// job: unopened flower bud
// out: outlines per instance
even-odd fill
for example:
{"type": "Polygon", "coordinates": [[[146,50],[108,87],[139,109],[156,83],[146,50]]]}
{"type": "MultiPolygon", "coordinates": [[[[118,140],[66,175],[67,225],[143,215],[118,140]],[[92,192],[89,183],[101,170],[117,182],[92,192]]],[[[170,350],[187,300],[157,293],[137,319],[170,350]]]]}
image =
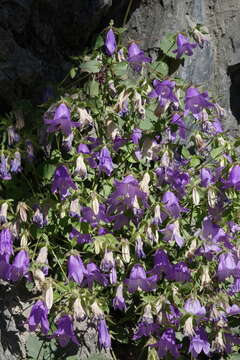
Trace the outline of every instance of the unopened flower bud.
{"type": "Polygon", "coordinates": [[[99,212],[99,203],[97,198],[95,194],[92,196],[92,208],[94,215],[95,215],[97,216],[99,212]]]}
{"type": "Polygon", "coordinates": [[[133,102],[135,110],[135,111],[139,111],[138,112],[142,118],[143,117],[145,116],[145,108],[144,108],[141,95],[136,91],[135,90],[133,98],[133,102]]]}
{"type": "Polygon", "coordinates": [[[47,307],[50,310],[52,308],[53,302],[53,290],[52,286],[50,282],[43,284],[45,285],[43,291],[43,297],[47,307]]]}
{"type": "Polygon", "coordinates": [[[125,263],[129,263],[130,261],[130,251],[129,242],[127,240],[123,239],[122,242],[122,258],[125,263]]]}
{"type": "Polygon", "coordinates": [[[156,205],[155,209],[154,210],[154,217],[153,221],[155,225],[160,225],[162,223],[161,212],[160,205],[156,205]]]}
{"type": "Polygon", "coordinates": [[[223,338],[223,334],[222,330],[220,330],[217,335],[215,339],[212,343],[212,348],[213,352],[215,350],[222,352],[224,352],[225,348],[224,340],[223,338]]]}
{"type": "Polygon", "coordinates": [[[41,264],[47,264],[48,262],[48,248],[45,246],[41,248],[38,255],[36,259],[36,263],[41,264]]]}
{"type": "Polygon", "coordinates": [[[29,208],[26,203],[22,202],[18,202],[17,209],[17,213],[21,214],[20,215],[20,217],[23,222],[27,222],[27,211],[29,208]]]}
{"type": "Polygon", "coordinates": [[[119,62],[125,61],[126,59],[125,58],[123,49],[120,49],[117,53],[117,57],[119,62]]]}
{"type": "Polygon", "coordinates": [[[165,167],[169,167],[170,161],[169,152],[167,151],[166,150],[163,154],[160,162],[161,166],[165,167]]]}
{"type": "Polygon", "coordinates": [[[70,216],[75,217],[80,217],[80,206],[79,199],[75,199],[71,201],[70,206],[70,216]]]}
{"type": "Polygon", "coordinates": [[[143,178],[140,183],[139,185],[140,185],[141,190],[149,195],[149,190],[150,176],[148,172],[146,172],[143,177],[143,178]]]}
{"type": "Polygon", "coordinates": [[[191,337],[195,335],[195,332],[193,326],[193,319],[191,315],[190,318],[189,316],[185,322],[183,330],[185,336],[191,337]]]}
{"type": "Polygon", "coordinates": [[[202,151],[206,146],[206,145],[201,135],[200,134],[196,134],[195,137],[195,143],[198,151],[202,151]]]}
{"type": "Polygon", "coordinates": [[[40,291],[44,288],[43,287],[45,280],[45,276],[43,272],[39,269],[35,269],[37,270],[33,271],[33,278],[36,286],[39,291],[40,291]]]}
{"type": "Polygon", "coordinates": [[[111,120],[107,120],[106,127],[108,137],[112,139],[113,140],[118,136],[120,136],[120,132],[119,129],[115,123],[110,119],[111,120]]]}
{"type": "Polygon", "coordinates": [[[152,309],[150,304],[147,304],[144,309],[144,311],[143,318],[149,320],[153,320],[152,309]]]}
{"type": "Polygon", "coordinates": [[[208,203],[211,208],[214,208],[217,203],[217,196],[215,190],[213,188],[209,188],[208,191],[208,203]]]}
{"type": "Polygon", "coordinates": [[[194,187],[192,192],[192,196],[194,205],[198,206],[200,202],[200,197],[199,192],[196,187],[194,187]]]}
{"type": "Polygon", "coordinates": [[[7,222],[7,217],[8,203],[3,203],[0,208],[0,224],[3,224],[7,222]]]}
{"type": "Polygon", "coordinates": [[[85,318],[86,314],[82,306],[80,298],[76,298],[76,299],[73,304],[73,310],[74,318],[77,320],[83,320],[85,318]]]}
{"type": "Polygon", "coordinates": [[[217,116],[221,118],[226,117],[227,113],[225,109],[220,106],[220,105],[216,103],[214,104],[217,114],[217,116]]]}
{"type": "Polygon", "coordinates": [[[211,283],[211,279],[209,273],[209,266],[207,265],[205,266],[203,266],[201,280],[201,287],[204,288],[204,286],[209,285],[207,284],[211,283]]]}
{"type": "Polygon", "coordinates": [[[110,91],[111,95],[114,96],[116,95],[117,91],[115,87],[114,82],[113,80],[109,80],[108,84],[110,91]]]}
{"type": "Polygon", "coordinates": [[[99,307],[97,302],[96,301],[91,305],[91,309],[94,315],[94,317],[99,318],[103,317],[104,315],[104,314],[100,307],[99,307]]]}
{"type": "Polygon", "coordinates": [[[87,169],[85,164],[84,159],[82,154],[80,154],[77,158],[76,163],[76,167],[74,173],[74,175],[77,175],[83,178],[87,176],[87,169]]]}
{"type": "Polygon", "coordinates": [[[197,241],[195,237],[191,242],[190,247],[185,254],[185,257],[190,257],[194,256],[194,254],[197,248],[197,241]]]}
{"type": "Polygon", "coordinates": [[[26,233],[24,233],[21,235],[20,242],[20,246],[24,248],[28,246],[28,237],[26,233]]]}
{"type": "Polygon", "coordinates": [[[16,120],[16,127],[17,129],[21,129],[23,128],[25,124],[24,122],[24,118],[22,109],[17,109],[19,110],[15,110],[14,113],[16,120]]]}
{"type": "Polygon", "coordinates": [[[77,108],[77,111],[79,115],[79,119],[82,127],[89,125],[91,125],[93,122],[93,120],[90,114],[88,113],[86,109],[81,108],[77,108]]]}

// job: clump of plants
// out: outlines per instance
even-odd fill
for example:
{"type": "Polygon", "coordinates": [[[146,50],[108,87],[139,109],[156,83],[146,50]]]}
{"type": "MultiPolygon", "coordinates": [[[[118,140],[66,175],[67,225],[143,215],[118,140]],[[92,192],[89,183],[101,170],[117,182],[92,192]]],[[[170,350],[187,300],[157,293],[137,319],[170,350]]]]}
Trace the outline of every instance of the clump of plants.
{"type": "Polygon", "coordinates": [[[240,297],[240,242],[239,196],[240,184],[239,139],[224,131],[221,124],[226,112],[203,89],[186,83],[172,72],[184,65],[184,59],[192,55],[197,46],[203,47],[209,40],[200,25],[187,34],[169,35],[160,40],[160,48],[156,61],[146,55],[137,42],[131,41],[123,47],[121,40],[124,29],[115,29],[112,24],[97,40],[92,51],[77,59],[70,73],[72,81],[54,97],[47,91],[43,105],[34,110],[27,102],[21,102],[9,116],[1,119],[1,158],[0,167],[1,189],[0,212],[0,278],[12,284],[22,280],[36,297],[25,326],[30,332],[41,333],[47,341],[55,338],[62,348],[71,343],[81,346],[80,334],[76,324],[88,320],[97,328],[99,348],[112,349],[112,344],[136,343],[142,350],[142,359],[235,359],[240,342],[239,331],[240,297]]]}

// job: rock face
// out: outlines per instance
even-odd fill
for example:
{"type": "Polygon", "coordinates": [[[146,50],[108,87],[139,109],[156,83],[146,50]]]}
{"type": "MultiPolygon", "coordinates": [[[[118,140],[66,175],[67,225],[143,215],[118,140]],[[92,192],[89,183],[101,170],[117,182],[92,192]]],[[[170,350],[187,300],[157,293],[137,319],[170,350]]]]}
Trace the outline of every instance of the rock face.
{"type": "MultiPolygon", "coordinates": [[[[92,35],[108,25],[110,19],[114,18],[116,24],[121,24],[130,0],[39,0],[1,0],[0,7],[0,101],[1,112],[8,111],[16,100],[20,98],[32,98],[40,96],[43,87],[49,82],[58,82],[63,79],[70,67],[70,60],[69,56],[79,54],[87,45],[92,35]]],[[[181,70],[181,74],[185,79],[204,86],[218,97],[220,104],[228,109],[230,114],[224,126],[234,128],[238,125],[236,118],[240,119],[239,101],[240,73],[238,66],[240,51],[240,42],[238,32],[240,21],[240,0],[133,0],[130,10],[127,24],[129,37],[141,40],[143,48],[150,51],[156,48],[159,41],[165,33],[186,30],[189,16],[193,21],[206,25],[210,31],[211,37],[211,43],[202,50],[197,49],[193,57],[189,58],[187,65],[181,70]],[[231,109],[235,117],[231,115],[231,109]]]]}

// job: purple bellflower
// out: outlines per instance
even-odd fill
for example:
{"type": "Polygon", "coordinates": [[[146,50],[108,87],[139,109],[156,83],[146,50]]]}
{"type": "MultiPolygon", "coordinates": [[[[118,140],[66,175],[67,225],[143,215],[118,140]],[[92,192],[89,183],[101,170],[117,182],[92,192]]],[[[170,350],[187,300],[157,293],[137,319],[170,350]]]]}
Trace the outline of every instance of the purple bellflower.
{"type": "Polygon", "coordinates": [[[177,125],[178,126],[178,130],[176,132],[172,133],[171,134],[172,140],[175,140],[176,138],[176,134],[178,131],[178,135],[184,140],[186,139],[186,126],[183,119],[183,115],[177,114],[177,113],[173,115],[171,122],[171,124],[177,125]]]}
{"type": "Polygon", "coordinates": [[[146,63],[150,63],[152,60],[151,58],[147,57],[144,55],[144,51],[140,49],[138,45],[134,42],[132,42],[128,48],[128,56],[127,60],[132,66],[134,70],[134,71],[138,72],[141,71],[142,67],[142,64],[148,62],[146,63]]]}
{"type": "Polygon", "coordinates": [[[99,225],[100,221],[102,222],[109,223],[111,218],[106,215],[106,208],[104,204],[100,204],[99,206],[99,210],[98,214],[96,214],[94,213],[92,208],[90,207],[82,207],[81,210],[82,218],[81,218],[83,222],[87,222],[93,227],[95,227],[99,225]]]}
{"type": "Polygon", "coordinates": [[[162,273],[167,274],[171,271],[172,266],[169,260],[168,256],[165,251],[161,249],[157,249],[154,255],[154,265],[153,269],[148,272],[151,274],[157,274],[159,279],[161,277],[162,273]]]}
{"type": "Polygon", "coordinates": [[[186,115],[190,112],[192,113],[194,117],[198,120],[202,120],[202,113],[203,109],[212,107],[215,105],[214,104],[208,101],[208,93],[206,92],[200,93],[198,89],[196,88],[191,87],[186,90],[185,103],[185,115],[186,115]]]}
{"type": "Polygon", "coordinates": [[[195,43],[190,43],[187,37],[186,37],[180,33],[177,37],[177,49],[172,51],[177,54],[176,57],[178,60],[182,55],[186,55],[190,56],[193,55],[193,49],[196,48],[197,44],[195,43]]]}
{"type": "Polygon", "coordinates": [[[40,324],[42,332],[46,335],[48,333],[49,329],[49,324],[47,316],[49,311],[46,305],[42,300],[38,300],[33,306],[27,321],[29,327],[29,331],[35,331],[40,324]]]}
{"type": "Polygon", "coordinates": [[[15,152],[14,157],[11,161],[11,169],[10,169],[12,173],[17,173],[22,171],[21,160],[21,156],[20,152],[16,151],[18,152],[15,152]]]}
{"type": "Polygon", "coordinates": [[[55,171],[54,175],[54,179],[51,188],[52,193],[59,192],[61,200],[65,200],[66,197],[70,195],[69,188],[75,189],[76,191],[77,187],[73,181],[66,166],[62,165],[60,165],[55,171]]]}
{"type": "Polygon", "coordinates": [[[59,131],[59,130],[63,132],[65,136],[69,136],[70,135],[72,131],[72,127],[76,127],[80,126],[80,123],[76,123],[71,121],[71,116],[69,108],[63,103],[56,108],[56,110],[54,116],[54,118],[52,119],[45,118],[44,121],[47,126],[48,126],[47,131],[48,133],[59,131]]]}
{"type": "Polygon", "coordinates": [[[237,268],[237,261],[236,257],[233,253],[229,252],[228,253],[224,253],[219,256],[219,261],[217,273],[218,277],[219,280],[222,281],[224,280],[231,275],[234,276],[237,268]]]}
{"type": "Polygon", "coordinates": [[[201,352],[204,352],[206,356],[207,355],[208,355],[210,351],[210,345],[208,341],[207,334],[201,327],[200,329],[199,329],[195,331],[196,335],[193,336],[190,341],[189,351],[193,357],[194,358],[196,359],[201,352]]]}
{"type": "Polygon", "coordinates": [[[178,222],[173,222],[175,223],[168,224],[165,229],[159,231],[163,233],[163,240],[169,242],[175,241],[179,247],[182,247],[184,245],[185,241],[181,235],[179,230],[179,226],[178,222]]]}
{"type": "Polygon", "coordinates": [[[11,231],[7,228],[0,231],[0,255],[7,255],[9,259],[9,257],[14,254],[13,249],[13,237],[11,231]]]}
{"type": "Polygon", "coordinates": [[[150,276],[152,277],[147,278],[146,273],[146,272],[142,266],[138,264],[137,264],[135,265],[134,265],[131,271],[129,279],[125,279],[125,284],[127,285],[128,289],[129,292],[132,293],[136,292],[139,288],[143,290],[144,291],[151,291],[155,289],[156,289],[157,285],[158,276],[156,275],[150,276]]]}
{"type": "Polygon", "coordinates": [[[135,248],[135,252],[136,256],[140,259],[141,258],[145,258],[146,256],[145,252],[144,254],[143,246],[143,242],[141,236],[138,236],[136,239],[135,248]]]}
{"type": "Polygon", "coordinates": [[[204,316],[206,314],[206,310],[205,307],[200,304],[199,300],[195,299],[188,299],[185,303],[184,308],[186,311],[188,313],[199,316],[204,316]]]}
{"type": "Polygon", "coordinates": [[[30,262],[28,253],[24,250],[20,250],[15,257],[12,264],[10,268],[10,277],[13,282],[15,282],[19,280],[24,276],[26,276],[29,270],[29,264],[30,262]]]}
{"type": "Polygon", "coordinates": [[[117,287],[116,294],[113,300],[113,304],[114,310],[126,311],[126,305],[125,300],[123,296],[123,284],[121,284],[117,287]]]}
{"type": "Polygon", "coordinates": [[[67,346],[70,341],[70,340],[76,344],[76,345],[80,345],[74,333],[73,326],[73,322],[70,316],[69,315],[65,315],[63,316],[57,320],[56,325],[57,323],[57,329],[51,336],[51,338],[56,337],[59,342],[61,347],[63,347],[67,346]]]}
{"type": "Polygon", "coordinates": [[[111,338],[109,332],[109,330],[106,323],[105,319],[101,317],[98,321],[98,339],[100,347],[105,347],[103,348],[107,349],[111,348],[111,338]]]}
{"type": "Polygon", "coordinates": [[[131,138],[132,142],[136,145],[138,145],[140,140],[142,136],[142,130],[137,128],[135,128],[132,133],[131,138]]]}
{"type": "Polygon", "coordinates": [[[163,198],[164,207],[167,214],[172,217],[176,218],[180,217],[181,212],[187,212],[188,210],[180,205],[178,199],[173,192],[169,191],[168,191],[164,193],[163,198]]]}
{"type": "Polygon", "coordinates": [[[168,280],[172,280],[178,282],[186,282],[190,281],[191,275],[190,269],[187,266],[185,262],[179,262],[179,263],[172,265],[172,266],[168,272],[166,273],[166,277],[168,280]]]}
{"type": "Polygon", "coordinates": [[[74,228],[73,228],[69,235],[70,240],[71,239],[76,238],[78,243],[79,244],[90,243],[94,240],[93,239],[90,234],[83,234],[78,231],[74,228]]]}
{"type": "Polygon", "coordinates": [[[0,170],[0,178],[3,180],[11,180],[11,178],[12,178],[10,173],[9,170],[8,162],[8,158],[4,156],[4,154],[1,155],[0,170]]]}
{"type": "Polygon", "coordinates": [[[222,180],[223,186],[223,188],[228,188],[232,187],[236,190],[240,190],[240,165],[235,165],[230,169],[229,174],[227,180],[222,180]]]}
{"type": "Polygon", "coordinates": [[[95,280],[97,282],[104,286],[107,286],[108,284],[108,280],[106,275],[101,273],[101,272],[97,265],[96,264],[91,262],[86,265],[86,271],[84,275],[84,277],[83,286],[87,285],[89,289],[92,289],[92,287],[95,280]]]}
{"type": "Polygon", "coordinates": [[[110,30],[107,32],[104,45],[105,45],[105,51],[108,56],[112,56],[114,53],[116,49],[116,41],[114,33],[112,29],[108,29],[110,30]]]}
{"type": "Polygon", "coordinates": [[[68,260],[68,277],[69,279],[74,281],[79,284],[81,284],[83,280],[84,275],[86,272],[86,270],[82,261],[79,255],[71,255],[68,260]]]}
{"type": "Polygon", "coordinates": [[[170,353],[173,357],[175,359],[179,358],[180,356],[179,350],[180,346],[176,344],[176,339],[174,330],[171,328],[167,328],[163,333],[161,337],[156,344],[152,344],[149,346],[157,348],[157,352],[160,359],[166,359],[167,354],[170,353]]]}
{"type": "Polygon", "coordinates": [[[106,147],[103,147],[101,151],[100,152],[98,160],[99,160],[99,166],[98,164],[99,170],[100,175],[103,172],[109,176],[110,176],[113,170],[113,164],[110,152],[109,151],[106,147]]]}
{"type": "Polygon", "coordinates": [[[167,80],[161,81],[155,79],[153,82],[154,91],[153,89],[148,95],[151,98],[158,98],[159,103],[160,107],[165,107],[167,103],[173,103],[177,109],[178,107],[178,100],[173,91],[175,86],[175,82],[167,80]]]}

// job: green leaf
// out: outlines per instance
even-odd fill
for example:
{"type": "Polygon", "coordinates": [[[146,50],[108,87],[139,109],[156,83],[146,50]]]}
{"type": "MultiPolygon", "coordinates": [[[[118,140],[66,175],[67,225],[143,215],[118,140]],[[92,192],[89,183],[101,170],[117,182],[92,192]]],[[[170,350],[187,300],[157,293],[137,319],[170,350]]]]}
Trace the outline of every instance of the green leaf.
{"type": "Polygon", "coordinates": [[[145,118],[141,119],[140,123],[139,124],[140,129],[145,130],[151,130],[155,127],[154,126],[158,119],[154,113],[154,112],[156,105],[157,104],[153,103],[146,109],[145,118]]]}
{"type": "Polygon", "coordinates": [[[100,34],[96,39],[93,49],[96,50],[100,48],[104,45],[104,41],[102,36],[100,34]]]}
{"type": "Polygon", "coordinates": [[[51,164],[45,164],[42,168],[42,175],[44,179],[49,180],[51,179],[55,171],[56,167],[55,165],[51,164]]]}
{"type": "Polygon", "coordinates": [[[70,77],[73,79],[76,75],[78,69],[74,67],[74,69],[73,67],[70,71],[70,77]]]}
{"type": "MultiPolygon", "coordinates": [[[[92,356],[88,357],[88,360],[110,360],[110,358],[105,356],[106,355],[98,354],[93,354],[95,355],[90,355],[92,356]]],[[[76,359],[71,359],[74,360],[76,359]]]]}
{"type": "Polygon", "coordinates": [[[201,162],[198,157],[194,156],[193,156],[190,161],[190,166],[194,168],[198,166],[201,162]]]}
{"type": "Polygon", "coordinates": [[[112,69],[114,73],[117,77],[119,77],[123,80],[128,78],[127,73],[127,71],[128,63],[123,61],[122,62],[114,64],[112,67],[112,69]]]}
{"type": "Polygon", "coordinates": [[[163,52],[166,55],[170,57],[174,58],[177,56],[172,52],[176,47],[176,35],[171,34],[167,34],[161,41],[160,44],[160,48],[163,52]]]}
{"type": "Polygon", "coordinates": [[[191,155],[189,151],[188,151],[186,147],[183,147],[182,150],[182,154],[186,159],[190,159],[191,157],[191,155]]]}
{"type": "Polygon", "coordinates": [[[42,341],[36,336],[32,334],[31,333],[28,337],[26,344],[26,347],[29,360],[30,359],[36,359],[43,360],[43,341],[42,341]]]}
{"type": "Polygon", "coordinates": [[[93,73],[97,73],[99,72],[101,67],[101,63],[98,62],[97,59],[93,59],[81,64],[81,71],[84,72],[93,73]]]}
{"type": "Polygon", "coordinates": [[[164,77],[168,75],[169,71],[169,67],[166,62],[161,61],[157,61],[155,62],[149,66],[151,72],[151,69],[154,73],[157,72],[162,76],[164,77]]]}
{"type": "Polygon", "coordinates": [[[218,148],[213,149],[210,154],[211,154],[211,157],[214,158],[215,158],[223,152],[223,148],[222,147],[218,147],[218,148]]]}
{"type": "Polygon", "coordinates": [[[97,97],[99,94],[99,82],[94,79],[86,83],[85,88],[85,89],[87,93],[90,97],[97,97]]]}

